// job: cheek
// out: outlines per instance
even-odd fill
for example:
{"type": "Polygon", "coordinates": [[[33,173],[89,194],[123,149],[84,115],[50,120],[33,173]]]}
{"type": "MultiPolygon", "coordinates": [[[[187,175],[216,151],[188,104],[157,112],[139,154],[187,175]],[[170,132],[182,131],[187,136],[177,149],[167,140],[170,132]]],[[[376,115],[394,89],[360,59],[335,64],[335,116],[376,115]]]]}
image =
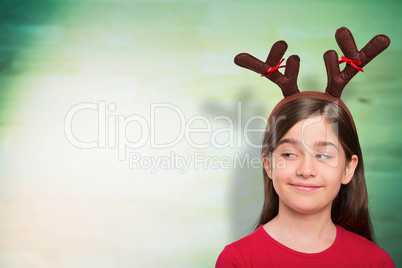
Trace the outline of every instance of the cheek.
{"type": "Polygon", "coordinates": [[[280,172],[284,172],[292,167],[291,162],[292,161],[286,161],[286,159],[282,157],[273,157],[272,160],[271,164],[272,171],[277,173],[280,172]]]}
{"type": "Polygon", "coordinates": [[[291,172],[289,166],[286,168],[277,168],[273,169],[272,177],[271,178],[273,186],[274,189],[277,194],[281,200],[287,200],[288,194],[288,184],[290,181],[293,176],[294,178],[294,173],[291,172]]]}
{"type": "Polygon", "coordinates": [[[320,165],[318,169],[319,173],[320,174],[329,182],[327,183],[336,184],[341,183],[343,178],[345,174],[345,167],[344,163],[338,162],[335,166],[324,164],[320,165]]]}
{"type": "Polygon", "coordinates": [[[328,168],[320,170],[319,173],[322,178],[325,182],[327,194],[328,194],[328,198],[335,199],[339,192],[340,188],[342,184],[343,174],[344,174],[343,167],[338,167],[340,168],[328,168]]]}
{"type": "Polygon", "coordinates": [[[340,182],[336,183],[335,183],[329,187],[327,187],[327,198],[332,201],[336,198],[340,190],[341,186],[340,182]]]}
{"type": "Polygon", "coordinates": [[[298,167],[298,161],[290,161],[283,158],[276,158],[275,163],[275,165],[272,170],[272,174],[273,178],[271,177],[273,179],[277,179],[275,180],[281,181],[289,179],[290,177],[294,177],[296,175],[296,171],[298,167]]]}
{"type": "Polygon", "coordinates": [[[271,174],[270,178],[273,180],[274,186],[282,183],[286,183],[295,173],[296,168],[295,170],[294,164],[290,161],[286,161],[282,158],[277,158],[275,162],[275,166],[273,166],[271,170],[271,174]]]}

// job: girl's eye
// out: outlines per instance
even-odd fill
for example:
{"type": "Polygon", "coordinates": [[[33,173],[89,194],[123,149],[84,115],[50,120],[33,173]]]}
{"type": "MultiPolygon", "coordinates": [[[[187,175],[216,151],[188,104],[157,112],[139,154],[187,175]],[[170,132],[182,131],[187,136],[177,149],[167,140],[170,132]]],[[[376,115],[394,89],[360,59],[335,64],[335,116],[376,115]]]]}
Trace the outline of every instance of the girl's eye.
{"type": "Polygon", "coordinates": [[[315,157],[320,160],[324,160],[332,158],[330,155],[324,154],[317,154],[315,157]]]}
{"type": "Polygon", "coordinates": [[[294,158],[297,156],[293,153],[282,153],[282,156],[286,158],[294,158]]]}

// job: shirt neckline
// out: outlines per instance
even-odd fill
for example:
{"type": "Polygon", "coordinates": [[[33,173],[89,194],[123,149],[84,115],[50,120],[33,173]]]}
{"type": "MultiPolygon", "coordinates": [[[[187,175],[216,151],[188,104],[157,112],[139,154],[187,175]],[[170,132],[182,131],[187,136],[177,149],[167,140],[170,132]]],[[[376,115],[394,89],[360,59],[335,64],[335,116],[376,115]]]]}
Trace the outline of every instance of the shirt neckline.
{"type": "Polygon", "coordinates": [[[336,236],[335,240],[330,247],[320,252],[314,253],[307,253],[294,250],[282,244],[269,235],[263,227],[263,225],[260,225],[258,229],[258,230],[268,241],[269,242],[273,244],[277,247],[289,253],[294,255],[299,256],[306,258],[314,258],[321,257],[328,254],[334,250],[340,242],[342,234],[342,227],[335,225],[336,227],[336,236]]]}

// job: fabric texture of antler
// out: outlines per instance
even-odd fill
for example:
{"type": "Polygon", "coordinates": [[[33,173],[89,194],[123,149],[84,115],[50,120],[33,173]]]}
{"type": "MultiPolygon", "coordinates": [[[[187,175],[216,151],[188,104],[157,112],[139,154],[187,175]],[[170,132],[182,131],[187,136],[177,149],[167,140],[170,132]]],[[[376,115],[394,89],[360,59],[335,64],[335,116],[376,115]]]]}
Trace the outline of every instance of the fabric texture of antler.
{"type": "Polygon", "coordinates": [[[272,47],[266,61],[262,62],[251,55],[246,53],[239,54],[235,57],[234,62],[238,65],[258,73],[266,77],[280,87],[285,97],[299,92],[297,85],[297,78],[299,70],[300,60],[298,56],[294,55],[290,56],[286,62],[286,67],[284,75],[277,70],[271,73],[266,72],[271,68],[275,69],[281,68],[279,66],[279,64],[288,47],[286,41],[277,41],[272,47]],[[278,66],[277,68],[274,66],[278,66]]]}
{"type": "Polygon", "coordinates": [[[281,60],[287,49],[287,43],[284,41],[278,41],[272,47],[266,61],[263,62],[246,53],[238,54],[233,61],[238,65],[258,73],[272,81],[280,87],[285,98],[280,101],[275,107],[271,113],[268,122],[279,107],[288,102],[299,98],[310,97],[324,99],[335,103],[345,110],[349,116],[354,127],[354,122],[351,114],[347,107],[340,98],[344,88],[351,79],[366,65],[374,58],[386,49],[390,44],[390,40],[388,36],[384,35],[377,35],[373,38],[358,52],[352,33],[345,27],[341,27],[336,31],[335,38],[341,50],[344,54],[339,62],[337,53],[332,49],[324,53],[324,60],[326,67],[328,79],[328,83],[325,92],[309,91],[304,91],[300,92],[297,85],[297,79],[299,71],[300,60],[297,55],[290,56],[286,62],[286,67],[284,75],[277,69],[285,67],[285,66],[280,66],[281,60]],[[338,64],[345,62],[347,63],[341,72],[338,64]]]}
{"type": "MultiPolygon", "coordinates": [[[[384,35],[377,35],[374,37],[359,51],[358,50],[352,34],[345,26],[336,31],[335,37],[338,44],[345,57],[352,60],[361,62],[360,63],[359,67],[362,68],[389,46],[390,40],[388,36],[384,35]]],[[[342,72],[340,70],[338,56],[334,50],[329,50],[324,55],[324,59],[327,71],[328,81],[326,92],[339,99],[344,88],[351,79],[358,73],[358,69],[348,62],[342,72]]]]}

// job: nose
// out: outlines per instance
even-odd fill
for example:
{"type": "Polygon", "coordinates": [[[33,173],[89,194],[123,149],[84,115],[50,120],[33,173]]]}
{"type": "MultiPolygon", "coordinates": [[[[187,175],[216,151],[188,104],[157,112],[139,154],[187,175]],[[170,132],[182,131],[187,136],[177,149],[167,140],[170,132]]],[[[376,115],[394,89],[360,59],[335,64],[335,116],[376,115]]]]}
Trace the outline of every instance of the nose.
{"type": "Polygon", "coordinates": [[[312,156],[310,155],[306,155],[300,159],[300,163],[297,169],[296,170],[296,175],[299,176],[306,178],[313,177],[317,176],[317,172],[314,164],[314,160],[312,156]]]}

